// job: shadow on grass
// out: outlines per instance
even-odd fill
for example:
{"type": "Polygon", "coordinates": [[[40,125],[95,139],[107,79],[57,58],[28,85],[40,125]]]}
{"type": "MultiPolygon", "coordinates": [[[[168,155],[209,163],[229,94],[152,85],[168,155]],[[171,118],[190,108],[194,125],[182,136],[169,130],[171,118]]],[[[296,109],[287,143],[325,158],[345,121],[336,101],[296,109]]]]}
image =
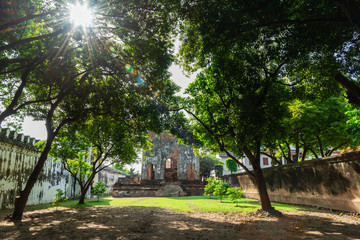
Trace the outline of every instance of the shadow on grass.
{"type": "Polygon", "coordinates": [[[175,212],[155,207],[90,207],[85,209],[71,208],[58,210],[50,209],[25,213],[23,221],[13,222],[0,222],[0,239],[155,239],[248,239],[356,239],[360,236],[359,225],[345,222],[339,223],[330,218],[304,215],[285,215],[280,218],[261,218],[232,213],[215,213],[210,216],[206,213],[189,214],[175,212]]]}
{"type": "MultiPolygon", "coordinates": [[[[185,201],[200,200],[198,201],[205,200],[211,200],[216,201],[220,204],[234,204],[251,206],[254,208],[254,212],[255,211],[260,208],[261,208],[261,204],[259,201],[251,199],[243,198],[238,199],[236,202],[231,201],[231,200],[226,197],[223,198],[221,202],[220,199],[220,198],[213,196],[212,197],[208,196],[194,196],[186,197],[188,196],[184,197],[167,197],[167,199],[169,199],[179,201],[185,201]]],[[[281,206],[282,204],[278,205],[281,206]]]]}
{"type": "MultiPolygon", "coordinates": [[[[241,198],[236,202],[232,202],[225,197],[221,203],[219,198],[212,196],[200,196],[178,197],[163,197],[160,199],[169,199],[169,203],[164,204],[162,203],[158,204],[156,198],[134,198],[132,199],[124,198],[126,202],[122,203],[122,199],[107,197],[101,197],[99,202],[97,199],[86,199],[84,204],[79,205],[77,200],[71,200],[65,203],[61,203],[58,209],[69,208],[82,209],[94,206],[116,206],[121,207],[130,206],[155,207],[160,207],[174,210],[180,212],[255,212],[261,208],[261,202],[251,199],[241,198]],[[178,206],[176,204],[184,201],[186,201],[178,206]],[[208,202],[200,202],[203,200],[208,202]],[[209,205],[206,204],[210,201],[209,205]]],[[[299,206],[295,206],[273,203],[274,207],[278,210],[282,211],[287,210],[294,211],[297,209],[305,209],[299,206]]],[[[43,209],[49,209],[56,208],[51,204],[41,204],[43,205],[30,206],[26,207],[26,211],[33,211],[43,209]]],[[[8,210],[7,215],[11,214],[12,210],[8,210]]]]}
{"type": "MultiPolygon", "coordinates": [[[[220,198],[215,196],[184,196],[182,197],[166,197],[164,198],[175,200],[180,200],[184,201],[185,200],[219,200],[220,202],[220,198]]],[[[238,202],[239,201],[242,201],[258,203],[260,204],[260,202],[256,200],[244,198],[239,198],[238,202]]],[[[225,198],[224,196],[223,201],[228,201],[230,202],[226,196],[225,198]]]]}
{"type": "MultiPolygon", "coordinates": [[[[97,199],[86,199],[84,204],[78,204],[78,200],[72,200],[62,203],[61,202],[57,208],[61,209],[62,208],[81,208],[94,206],[105,205],[110,205],[111,199],[100,198],[99,202],[97,199]]],[[[32,211],[44,209],[52,209],[52,208],[56,209],[56,207],[51,204],[40,204],[38,205],[34,205],[26,206],[25,211],[32,211]]],[[[13,210],[8,210],[11,211],[13,210]]]]}

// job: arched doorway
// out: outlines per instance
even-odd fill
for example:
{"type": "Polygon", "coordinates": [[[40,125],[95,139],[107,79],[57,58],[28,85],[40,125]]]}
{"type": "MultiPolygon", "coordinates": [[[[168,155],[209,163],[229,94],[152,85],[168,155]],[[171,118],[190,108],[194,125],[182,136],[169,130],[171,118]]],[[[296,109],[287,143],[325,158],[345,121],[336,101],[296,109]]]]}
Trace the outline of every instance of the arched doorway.
{"type": "Polygon", "coordinates": [[[155,165],[151,163],[149,163],[148,166],[148,180],[152,180],[155,179],[155,165]]]}
{"type": "Polygon", "coordinates": [[[177,160],[175,159],[169,158],[167,159],[166,159],[165,163],[164,176],[164,180],[167,182],[176,182],[178,181],[177,166],[177,160]]]}
{"type": "Polygon", "coordinates": [[[191,180],[191,181],[195,180],[194,165],[191,163],[190,162],[187,166],[187,180],[191,180]]]}

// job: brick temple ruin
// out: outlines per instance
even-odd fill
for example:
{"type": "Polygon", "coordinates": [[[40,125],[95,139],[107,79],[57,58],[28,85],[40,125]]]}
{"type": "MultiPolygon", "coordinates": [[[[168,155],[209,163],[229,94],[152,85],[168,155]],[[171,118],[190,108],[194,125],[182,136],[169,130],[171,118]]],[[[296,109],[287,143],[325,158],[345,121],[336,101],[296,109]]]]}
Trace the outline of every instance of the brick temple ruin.
{"type": "Polygon", "coordinates": [[[203,190],[204,186],[200,180],[200,169],[199,156],[196,157],[191,147],[183,144],[177,144],[178,140],[173,136],[168,133],[162,133],[159,135],[150,132],[149,137],[151,138],[153,146],[151,151],[144,151],[141,173],[141,180],[136,182],[123,181],[120,178],[113,188],[113,197],[120,197],[129,196],[133,197],[152,196],[176,196],[199,195],[203,195],[203,190]]]}

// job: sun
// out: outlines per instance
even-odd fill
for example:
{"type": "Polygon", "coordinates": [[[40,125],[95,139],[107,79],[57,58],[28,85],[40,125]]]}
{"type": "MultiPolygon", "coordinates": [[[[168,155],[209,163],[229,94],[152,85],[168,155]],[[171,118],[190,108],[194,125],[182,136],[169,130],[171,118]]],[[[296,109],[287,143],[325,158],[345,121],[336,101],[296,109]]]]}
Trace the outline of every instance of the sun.
{"type": "Polygon", "coordinates": [[[92,25],[93,19],[93,12],[88,7],[84,5],[77,4],[75,5],[71,5],[70,8],[70,19],[73,23],[74,25],[78,26],[89,27],[92,25]]]}

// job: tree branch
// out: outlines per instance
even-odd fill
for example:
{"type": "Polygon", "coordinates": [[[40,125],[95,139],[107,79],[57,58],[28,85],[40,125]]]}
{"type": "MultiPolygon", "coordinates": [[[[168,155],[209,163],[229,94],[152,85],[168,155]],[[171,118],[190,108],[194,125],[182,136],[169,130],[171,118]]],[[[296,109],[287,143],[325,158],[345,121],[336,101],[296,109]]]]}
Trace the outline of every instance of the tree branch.
{"type": "Polygon", "coordinates": [[[243,164],[234,156],[224,148],[225,153],[226,151],[227,156],[234,160],[237,164],[241,166],[248,174],[254,177],[255,176],[253,172],[252,172],[243,164]]]}
{"type": "Polygon", "coordinates": [[[36,14],[32,15],[28,15],[24,17],[19,19],[13,20],[12,21],[7,23],[0,26],[0,32],[1,32],[7,29],[12,26],[16,25],[20,23],[26,22],[32,19],[45,16],[52,13],[53,12],[46,12],[44,13],[36,14]]]}
{"type": "Polygon", "coordinates": [[[321,154],[322,157],[325,157],[323,150],[322,142],[318,134],[316,137],[318,142],[321,154]]]}
{"type": "Polygon", "coordinates": [[[16,41],[8,44],[9,45],[1,46],[0,48],[0,52],[10,49],[18,45],[22,45],[33,41],[44,39],[50,37],[52,37],[58,35],[67,31],[67,29],[60,29],[60,30],[47,34],[46,34],[39,36],[28,38],[16,41]]]}
{"type": "Polygon", "coordinates": [[[278,66],[275,70],[274,72],[270,73],[270,74],[269,76],[273,79],[275,79],[279,72],[283,65],[284,66],[288,61],[288,59],[285,59],[284,62],[283,62],[280,64],[278,66]]]}
{"type": "Polygon", "coordinates": [[[26,71],[22,74],[21,79],[21,83],[20,85],[16,91],[14,96],[11,101],[11,102],[6,108],[0,115],[0,126],[6,117],[7,117],[11,115],[16,113],[16,112],[15,108],[22,94],[24,89],[27,82],[27,79],[30,73],[32,68],[30,67],[28,67],[26,71]]]}
{"type": "Polygon", "coordinates": [[[341,73],[337,73],[335,76],[335,80],[339,83],[346,89],[347,97],[349,101],[349,103],[356,104],[354,105],[360,106],[360,87],[359,87],[352,81],[347,78],[342,74],[341,73]]]}
{"type": "Polygon", "coordinates": [[[345,142],[341,144],[336,147],[331,149],[328,154],[327,156],[331,156],[332,153],[342,147],[346,145],[348,143],[345,142]]]}

